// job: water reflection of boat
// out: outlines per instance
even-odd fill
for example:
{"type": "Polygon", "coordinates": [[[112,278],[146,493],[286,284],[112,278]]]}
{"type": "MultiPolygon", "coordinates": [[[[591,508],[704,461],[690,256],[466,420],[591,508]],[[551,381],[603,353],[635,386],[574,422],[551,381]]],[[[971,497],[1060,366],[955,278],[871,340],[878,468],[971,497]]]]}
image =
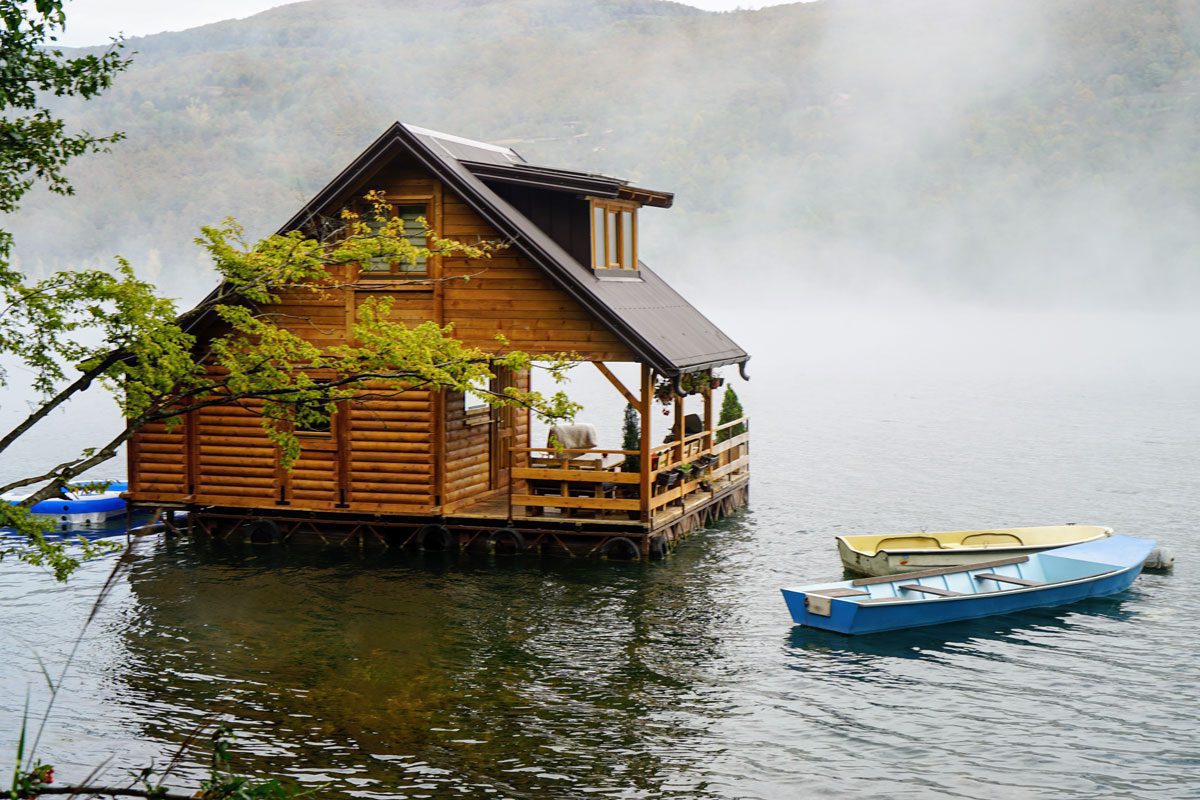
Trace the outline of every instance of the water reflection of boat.
{"type": "Polygon", "coordinates": [[[1070,603],[1088,597],[1113,594],[1128,588],[1139,573],[1155,542],[1124,536],[1111,536],[1082,544],[961,567],[937,569],[892,576],[866,578],[783,590],[783,595],[795,623],[852,635],[923,626],[1070,603]]]}
{"type": "Polygon", "coordinates": [[[966,565],[979,562],[1026,555],[1044,550],[1097,540],[1111,535],[1113,529],[1095,525],[1059,525],[1049,526],[981,530],[845,536],[837,537],[839,554],[845,567],[853,573],[871,576],[881,576],[926,569],[966,565]]]}
{"type": "MultiPolygon", "coordinates": [[[[108,519],[123,514],[127,504],[121,495],[128,487],[127,482],[113,481],[99,481],[92,484],[86,484],[78,487],[73,491],[64,490],[61,497],[44,500],[34,505],[30,510],[35,516],[54,519],[61,530],[103,527],[108,519]]],[[[12,504],[20,503],[30,493],[9,493],[0,498],[12,504]]]]}

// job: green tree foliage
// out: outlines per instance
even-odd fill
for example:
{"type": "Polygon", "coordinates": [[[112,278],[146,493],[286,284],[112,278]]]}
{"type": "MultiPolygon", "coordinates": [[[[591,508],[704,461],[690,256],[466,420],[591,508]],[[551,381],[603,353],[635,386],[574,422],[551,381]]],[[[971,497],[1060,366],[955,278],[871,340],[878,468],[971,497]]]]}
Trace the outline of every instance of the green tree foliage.
{"type": "Polygon", "coordinates": [[[98,271],[63,272],[6,294],[8,310],[0,316],[0,352],[21,357],[45,401],[0,441],[0,454],[49,413],[99,381],[118,398],[126,423],[111,439],[45,471],[0,486],[0,494],[29,485],[40,487],[19,505],[0,504],[0,524],[27,533],[28,544],[7,550],[30,562],[50,566],[61,580],[79,563],[62,544],[47,541],[44,528],[27,510],[36,502],[56,495],[83,473],[116,456],[118,448],[148,423],[175,425],[183,415],[206,407],[262,401],[265,434],[278,446],[284,467],[291,467],[301,450],[294,430],[324,423],[339,403],[362,395],[389,396],[415,388],[469,392],[490,405],[527,407],[544,419],[570,419],[578,408],[561,390],[549,396],[509,387],[499,394],[486,389],[499,366],[516,371],[538,367],[560,381],[570,364],[565,356],[512,351],[501,338],[496,355],[454,339],[451,328],[429,322],[410,327],[391,318],[391,298],[375,297],[359,306],[351,343],[323,350],[282,325],[272,310],[283,292],[305,292],[316,298],[355,290],[340,280],[341,269],[381,255],[402,260],[443,255],[486,261],[497,247],[489,243],[466,245],[426,232],[427,245],[419,248],[405,237],[403,226],[390,219],[381,195],[369,193],[366,219],[347,211],[340,226],[320,239],[295,231],[249,243],[236,221],[205,228],[197,241],[209,255],[222,284],[200,304],[183,315],[148,282],[137,279],[127,263],[119,261],[114,275],[98,271]],[[200,338],[193,332],[201,322],[219,332],[200,338]]]}
{"type": "MultiPolygon", "coordinates": [[[[745,414],[737,394],[732,387],[727,387],[723,398],[719,416],[718,425],[723,425],[742,418],[745,414]]],[[[744,422],[717,432],[717,443],[745,433],[746,429],[744,422]]]]}
{"type": "MultiPolygon", "coordinates": [[[[632,404],[627,404],[624,410],[622,428],[622,450],[640,450],[641,443],[640,428],[640,415],[632,404]]],[[[624,460],[623,469],[628,472],[638,472],[640,468],[640,455],[627,455],[624,460]]]]}
{"type": "Polygon", "coordinates": [[[72,188],[62,171],[69,160],[85,153],[96,152],[123,137],[119,132],[97,137],[87,132],[67,133],[65,122],[45,105],[45,96],[91,98],[110,87],[114,77],[130,63],[122,57],[119,40],[105,53],[66,58],[61,50],[50,47],[65,24],[62,0],[0,0],[0,187],[0,214],[15,211],[21,198],[40,180],[57,194],[71,194],[72,188]]]}
{"type": "MultiPolygon", "coordinates": [[[[0,215],[16,212],[23,197],[39,182],[58,195],[71,194],[73,190],[63,171],[68,162],[80,155],[100,151],[121,138],[120,132],[97,137],[87,132],[69,133],[64,120],[47,105],[47,97],[91,99],[110,87],[115,75],[128,66],[117,40],[107,52],[70,58],[51,46],[66,23],[62,0],[0,0],[0,215]]],[[[57,359],[68,365],[89,355],[69,338],[88,314],[98,328],[111,328],[115,321],[110,314],[128,300],[132,273],[123,262],[115,275],[99,272],[61,275],[49,282],[30,283],[11,263],[13,239],[8,231],[0,229],[0,291],[6,306],[0,310],[0,352],[33,369],[36,388],[48,395],[65,374],[57,359]]],[[[77,557],[60,544],[49,543],[45,537],[53,524],[31,517],[28,504],[14,505],[0,501],[0,526],[26,533],[28,545],[16,548],[32,563],[49,565],[61,579],[84,559],[108,549],[81,539],[77,557]]],[[[45,407],[0,440],[0,453],[59,405],[51,398],[45,407]]],[[[82,365],[81,389],[90,384],[91,365],[82,365]]],[[[0,372],[0,385],[8,378],[0,372]]]]}

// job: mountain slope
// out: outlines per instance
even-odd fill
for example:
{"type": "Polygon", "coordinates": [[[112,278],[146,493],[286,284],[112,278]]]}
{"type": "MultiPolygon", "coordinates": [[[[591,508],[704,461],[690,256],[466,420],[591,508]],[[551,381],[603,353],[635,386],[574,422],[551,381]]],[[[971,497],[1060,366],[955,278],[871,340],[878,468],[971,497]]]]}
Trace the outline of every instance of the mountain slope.
{"type": "Polygon", "coordinates": [[[13,223],[24,265],[32,270],[122,252],[187,294],[208,281],[190,241],[197,227],[233,213],[256,234],[271,231],[394,119],[513,145],[532,161],[605,171],[679,193],[677,209],[647,217],[646,251],[669,274],[716,286],[737,265],[766,287],[835,286],[863,291],[899,286],[956,295],[1061,301],[1194,300],[1200,292],[1194,261],[1200,252],[1200,144],[1193,132],[1200,117],[1200,20],[1169,0],[1059,0],[961,3],[834,0],[715,15],[665,1],[311,0],[241,20],[133,40],[136,64],[102,100],[66,109],[82,128],[125,130],[128,141],[72,170],[80,193],[75,199],[36,198],[13,223]]]}

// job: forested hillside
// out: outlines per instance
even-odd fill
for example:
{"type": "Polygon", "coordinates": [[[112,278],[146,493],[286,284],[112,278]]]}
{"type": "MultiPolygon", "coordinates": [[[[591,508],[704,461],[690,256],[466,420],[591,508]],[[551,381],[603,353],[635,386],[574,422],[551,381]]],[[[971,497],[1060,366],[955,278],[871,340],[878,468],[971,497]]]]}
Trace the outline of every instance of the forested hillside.
{"type": "Polygon", "coordinates": [[[234,214],[256,233],[271,231],[394,119],[512,145],[531,161],[613,173],[678,193],[676,209],[646,214],[643,254],[682,285],[715,292],[734,270],[747,288],[787,285],[769,299],[791,301],[812,286],[864,293],[910,287],[938,295],[1049,303],[1193,302],[1200,291],[1200,14],[1173,0],[1007,0],[994,2],[835,0],[716,15],[659,0],[309,0],[242,20],[132,40],[136,63],[102,99],[70,108],[70,118],[89,131],[125,130],[128,140],[72,169],[76,198],[35,197],[12,223],[23,265],[30,271],[122,254],[188,297],[208,281],[191,239],[198,226],[234,214]]]}

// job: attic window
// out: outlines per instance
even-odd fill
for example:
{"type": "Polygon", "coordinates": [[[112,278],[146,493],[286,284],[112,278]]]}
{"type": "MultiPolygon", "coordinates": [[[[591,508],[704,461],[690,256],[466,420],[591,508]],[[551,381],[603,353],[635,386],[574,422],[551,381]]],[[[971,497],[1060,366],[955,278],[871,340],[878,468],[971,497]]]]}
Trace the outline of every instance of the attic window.
{"type": "MultiPolygon", "coordinates": [[[[404,223],[404,235],[413,246],[420,248],[427,247],[426,226],[419,220],[429,220],[428,205],[403,203],[391,205],[389,211],[391,218],[400,217],[404,223]]],[[[381,277],[423,275],[427,273],[427,255],[419,254],[414,263],[406,260],[392,261],[386,256],[375,257],[361,265],[361,274],[381,277]]],[[[362,218],[374,231],[381,227],[378,219],[365,212],[362,218]]]]}
{"type": "Polygon", "coordinates": [[[637,270],[637,204],[625,201],[603,200],[592,200],[592,256],[593,268],[599,270],[637,270]]]}

